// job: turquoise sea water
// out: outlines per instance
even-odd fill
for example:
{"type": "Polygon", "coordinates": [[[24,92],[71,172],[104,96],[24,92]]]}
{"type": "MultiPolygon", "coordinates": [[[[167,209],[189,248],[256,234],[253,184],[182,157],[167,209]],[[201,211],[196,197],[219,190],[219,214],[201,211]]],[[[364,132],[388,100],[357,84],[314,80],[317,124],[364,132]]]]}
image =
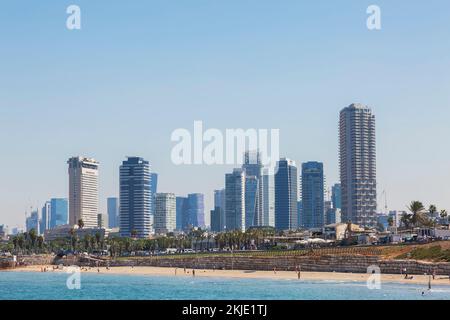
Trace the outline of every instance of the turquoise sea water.
{"type": "Polygon", "coordinates": [[[94,299],[107,300],[112,299],[153,300],[163,299],[210,300],[222,299],[231,300],[278,300],[282,299],[293,300],[337,299],[354,300],[367,300],[376,299],[389,300],[404,299],[413,300],[450,299],[450,286],[434,287],[430,292],[423,286],[408,284],[382,283],[382,290],[369,290],[365,283],[357,282],[315,281],[246,279],[187,277],[98,274],[81,274],[81,290],[69,290],[66,285],[68,274],[54,273],[0,272],[0,300],[11,299],[26,299],[77,300],[94,299]],[[421,295],[425,290],[425,296],[421,295]]]}

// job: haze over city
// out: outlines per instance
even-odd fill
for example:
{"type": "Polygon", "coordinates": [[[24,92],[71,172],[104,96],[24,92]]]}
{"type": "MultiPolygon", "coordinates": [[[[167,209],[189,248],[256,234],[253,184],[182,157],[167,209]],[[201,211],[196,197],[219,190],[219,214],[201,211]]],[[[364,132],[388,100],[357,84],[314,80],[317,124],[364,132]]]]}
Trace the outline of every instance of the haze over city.
{"type": "Polygon", "coordinates": [[[280,129],[280,154],[300,163],[308,161],[323,161],[328,188],[339,181],[338,148],[339,111],[355,101],[368,105],[376,116],[378,211],[383,211],[386,190],[388,209],[403,210],[412,199],[450,210],[450,181],[448,137],[450,133],[450,76],[448,72],[450,66],[448,34],[450,4],[443,1],[405,4],[377,1],[383,12],[382,31],[370,32],[365,26],[368,1],[345,1],[345,10],[336,10],[343,4],[324,1],[307,4],[290,1],[279,3],[235,0],[221,3],[206,1],[175,5],[162,1],[136,1],[126,5],[115,3],[104,5],[87,1],[76,1],[82,9],[82,30],[73,33],[65,28],[65,1],[59,5],[18,1],[3,5],[0,14],[0,36],[3,42],[0,58],[2,62],[0,112],[0,224],[24,227],[24,214],[31,208],[40,209],[44,202],[53,197],[68,197],[67,159],[78,155],[92,157],[100,162],[100,211],[106,214],[106,197],[119,195],[119,166],[126,156],[141,156],[150,162],[152,170],[159,174],[158,191],[184,195],[197,192],[206,194],[205,217],[212,208],[213,190],[224,187],[224,174],[230,172],[233,166],[175,166],[171,161],[171,133],[178,128],[193,130],[194,120],[202,120],[206,128],[280,129]],[[21,31],[20,38],[9,30],[21,31]]]}

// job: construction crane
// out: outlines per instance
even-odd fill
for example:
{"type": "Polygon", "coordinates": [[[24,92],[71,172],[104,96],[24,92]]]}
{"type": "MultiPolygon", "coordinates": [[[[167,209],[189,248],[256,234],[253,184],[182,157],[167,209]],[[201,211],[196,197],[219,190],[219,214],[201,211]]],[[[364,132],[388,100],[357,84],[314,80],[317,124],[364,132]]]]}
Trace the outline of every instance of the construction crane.
{"type": "Polygon", "coordinates": [[[388,214],[387,196],[386,190],[384,189],[381,194],[380,197],[381,198],[382,198],[384,194],[384,213],[387,214],[388,214]]]}

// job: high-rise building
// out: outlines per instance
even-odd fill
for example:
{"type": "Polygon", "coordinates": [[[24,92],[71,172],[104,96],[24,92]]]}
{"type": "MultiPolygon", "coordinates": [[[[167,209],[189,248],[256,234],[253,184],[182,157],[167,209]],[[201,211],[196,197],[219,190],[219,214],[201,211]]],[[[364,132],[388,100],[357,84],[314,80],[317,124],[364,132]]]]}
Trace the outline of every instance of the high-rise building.
{"type": "Polygon", "coordinates": [[[43,234],[46,230],[50,229],[51,209],[51,205],[50,201],[47,201],[44,205],[41,210],[40,230],[40,232],[43,234]]]}
{"type": "Polygon", "coordinates": [[[253,226],[260,226],[264,225],[263,202],[263,186],[262,181],[263,167],[261,163],[261,154],[257,151],[246,151],[244,154],[244,160],[242,168],[245,172],[247,181],[246,184],[247,189],[246,190],[246,228],[253,226]]]}
{"type": "Polygon", "coordinates": [[[257,225],[259,219],[262,224],[262,218],[258,219],[257,217],[259,210],[261,206],[257,205],[260,198],[259,195],[259,179],[255,176],[246,176],[245,181],[245,225],[246,229],[257,225]]]}
{"type": "Polygon", "coordinates": [[[102,229],[106,229],[108,226],[108,216],[104,214],[99,213],[97,217],[98,223],[98,228],[102,229]]]}
{"type": "Polygon", "coordinates": [[[52,198],[50,201],[50,207],[51,211],[50,218],[50,229],[51,229],[57,226],[69,224],[68,204],[68,200],[64,198],[52,198]]]}
{"type": "Polygon", "coordinates": [[[26,231],[29,232],[32,230],[34,230],[36,234],[40,234],[39,225],[39,217],[38,210],[33,210],[35,211],[32,211],[30,216],[26,218],[26,231]]]}
{"type": "Polygon", "coordinates": [[[226,200],[225,193],[225,189],[220,189],[222,190],[215,190],[214,193],[214,209],[215,218],[216,219],[215,223],[217,223],[217,228],[213,228],[212,223],[213,225],[212,219],[211,222],[211,229],[218,232],[220,231],[224,231],[225,229],[226,223],[225,198],[226,200]]]}
{"type": "Polygon", "coordinates": [[[188,211],[188,198],[186,197],[176,197],[176,230],[180,230],[179,231],[188,229],[189,220],[188,211]]]}
{"type": "Polygon", "coordinates": [[[147,238],[152,234],[151,215],[151,198],[152,196],[150,186],[150,166],[149,162],[140,157],[129,157],[124,161],[120,167],[120,205],[119,209],[120,215],[120,235],[124,237],[147,238]]]}
{"type": "Polygon", "coordinates": [[[341,184],[336,184],[332,186],[331,201],[332,199],[333,208],[337,209],[341,209],[342,208],[341,193],[341,184]]]}
{"type": "Polygon", "coordinates": [[[68,160],[69,170],[68,168],[69,178],[69,223],[72,225],[76,225],[80,219],[83,220],[85,228],[93,228],[97,227],[97,219],[99,202],[98,199],[98,169],[99,163],[94,159],[82,157],[73,157],[68,160]]]}
{"type": "Polygon", "coordinates": [[[299,227],[302,227],[304,225],[303,220],[303,205],[301,200],[297,202],[297,207],[298,219],[298,223],[299,227]]]}
{"type": "Polygon", "coordinates": [[[222,231],[220,227],[221,225],[221,213],[220,208],[215,207],[213,210],[210,210],[210,217],[211,225],[210,227],[211,231],[216,232],[220,232],[222,231]]]}
{"type": "Polygon", "coordinates": [[[282,157],[277,163],[277,166],[275,176],[275,228],[278,230],[295,230],[298,226],[298,214],[297,210],[298,192],[298,181],[297,168],[294,161],[282,157]]]}
{"type": "Polygon", "coordinates": [[[156,234],[164,234],[175,231],[176,227],[176,198],[175,194],[169,193],[157,193],[155,197],[155,205],[154,228],[156,234]]]}
{"type": "Polygon", "coordinates": [[[371,109],[366,106],[359,104],[353,104],[345,108],[340,113],[340,132],[339,136],[340,142],[340,172],[342,199],[342,219],[344,223],[350,221],[353,223],[364,226],[376,226],[377,193],[376,190],[376,160],[375,127],[375,117],[372,113],[371,109]]]}
{"type": "Polygon", "coordinates": [[[158,174],[156,173],[150,173],[150,188],[152,196],[151,201],[151,213],[153,216],[154,212],[155,205],[154,202],[154,196],[155,196],[157,192],[158,178],[158,174]]]}
{"type": "Polygon", "coordinates": [[[275,227],[275,184],[274,175],[269,173],[270,172],[265,172],[262,176],[262,204],[263,218],[260,224],[262,226],[268,226],[275,227]]]}
{"type": "Polygon", "coordinates": [[[232,174],[226,174],[225,179],[225,203],[226,219],[225,226],[227,231],[238,230],[245,231],[246,228],[245,223],[246,222],[245,215],[245,187],[246,175],[244,170],[240,169],[234,169],[232,174]]]}
{"type": "Polygon", "coordinates": [[[301,227],[307,228],[322,228],[325,222],[324,199],[324,177],[323,164],[319,162],[307,162],[302,164],[301,195],[302,193],[302,216],[301,227]]]}
{"type": "Polygon", "coordinates": [[[110,197],[108,198],[107,199],[107,205],[108,223],[108,227],[111,228],[118,228],[120,224],[120,218],[119,199],[116,197],[110,197]]]}
{"type": "Polygon", "coordinates": [[[204,195],[200,193],[194,193],[192,194],[188,194],[188,226],[195,227],[204,228],[205,226],[204,199],[204,195]]]}
{"type": "Polygon", "coordinates": [[[325,225],[328,225],[337,223],[337,216],[336,216],[339,209],[333,208],[332,203],[332,201],[325,201],[324,206],[325,204],[325,225]]]}

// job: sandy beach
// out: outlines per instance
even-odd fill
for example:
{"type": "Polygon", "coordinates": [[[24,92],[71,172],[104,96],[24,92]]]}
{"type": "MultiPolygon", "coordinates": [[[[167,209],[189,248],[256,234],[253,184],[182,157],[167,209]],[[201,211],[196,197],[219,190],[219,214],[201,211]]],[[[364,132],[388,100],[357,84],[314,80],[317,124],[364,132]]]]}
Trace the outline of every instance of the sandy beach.
{"type": "MultiPolygon", "coordinates": [[[[231,278],[254,279],[271,279],[294,280],[299,281],[297,272],[291,271],[254,271],[232,270],[209,270],[195,269],[195,277],[218,277],[231,278]]],[[[143,275],[166,276],[193,277],[192,273],[192,269],[188,269],[178,268],[144,267],[111,267],[109,270],[104,267],[83,269],[82,273],[120,274],[125,275],[143,275]]],[[[327,281],[362,282],[366,282],[370,275],[366,274],[343,273],[325,272],[301,272],[300,280],[327,281]]],[[[410,284],[421,284],[428,287],[429,276],[425,275],[413,275],[413,279],[404,279],[404,276],[399,274],[384,274],[380,277],[382,282],[388,282],[410,284]]],[[[37,265],[17,268],[3,271],[28,272],[40,272],[45,268],[50,272],[66,272],[66,268],[53,270],[53,266],[41,266],[37,265]]],[[[440,276],[436,276],[431,285],[450,285],[450,281],[448,277],[440,276]]]]}

